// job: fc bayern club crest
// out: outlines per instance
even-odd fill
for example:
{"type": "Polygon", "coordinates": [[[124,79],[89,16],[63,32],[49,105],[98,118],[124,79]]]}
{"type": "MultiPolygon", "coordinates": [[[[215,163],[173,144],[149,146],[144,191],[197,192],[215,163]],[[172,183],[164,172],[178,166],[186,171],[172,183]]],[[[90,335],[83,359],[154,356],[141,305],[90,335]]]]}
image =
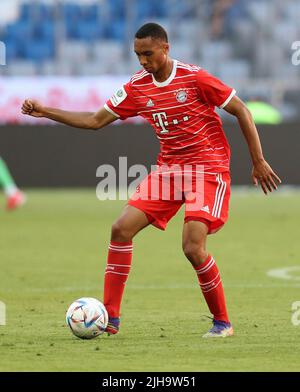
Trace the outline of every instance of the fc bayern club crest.
{"type": "Polygon", "coordinates": [[[185,90],[181,90],[177,92],[176,96],[176,100],[181,103],[185,102],[187,99],[187,92],[185,90]]]}

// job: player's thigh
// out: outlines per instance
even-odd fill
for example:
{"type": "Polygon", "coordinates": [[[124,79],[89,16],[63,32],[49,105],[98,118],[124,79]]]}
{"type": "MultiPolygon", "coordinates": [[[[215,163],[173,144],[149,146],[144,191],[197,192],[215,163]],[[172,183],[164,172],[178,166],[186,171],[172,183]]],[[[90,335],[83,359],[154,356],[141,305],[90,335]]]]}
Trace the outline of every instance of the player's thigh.
{"type": "Polygon", "coordinates": [[[196,247],[198,248],[205,249],[206,247],[206,241],[208,232],[208,228],[206,224],[200,221],[192,221],[192,220],[187,222],[183,224],[182,241],[182,245],[184,252],[188,248],[192,248],[196,247]]]}
{"type": "Polygon", "coordinates": [[[196,195],[200,195],[195,199],[196,203],[193,199],[186,201],[185,218],[185,222],[192,221],[199,221],[207,224],[208,228],[208,234],[212,234],[221,229],[228,219],[228,215],[230,194],[230,175],[229,172],[219,173],[215,175],[208,175],[204,178],[203,187],[203,192],[199,186],[200,192],[196,192],[196,195]]]}
{"type": "Polygon", "coordinates": [[[113,224],[112,227],[112,232],[116,233],[119,232],[126,233],[134,235],[142,229],[149,225],[149,220],[144,212],[130,205],[126,205],[123,210],[121,214],[113,224]]]}

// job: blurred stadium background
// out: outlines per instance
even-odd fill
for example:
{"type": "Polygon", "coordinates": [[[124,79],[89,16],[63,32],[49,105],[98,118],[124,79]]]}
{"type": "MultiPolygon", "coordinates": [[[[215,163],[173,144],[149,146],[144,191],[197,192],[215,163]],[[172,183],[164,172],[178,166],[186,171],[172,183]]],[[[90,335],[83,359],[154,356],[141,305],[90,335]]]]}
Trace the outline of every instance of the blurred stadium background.
{"type": "Polygon", "coordinates": [[[291,46],[294,41],[300,40],[300,3],[296,0],[199,0],[153,0],[149,1],[127,0],[31,0],[0,0],[0,40],[6,44],[7,65],[0,68],[1,76],[49,77],[54,76],[68,76],[85,77],[109,75],[129,75],[137,70],[138,64],[132,49],[132,38],[136,30],[145,22],[151,20],[162,24],[169,32],[172,56],[186,62],[198,64],[207,69],[228,83],[233,83],[243,99],[247,99],[253,96],[260,96],[279,109],[285,120],[298,117],[300,104],[299,84],[300,68],[291,64],[292,53],[291,46]]]}
{"type": "MultiPolygon", "coordinates": [[[[137,127],[131,126],[129,135],[119,130],[114,132],[102,131],[92,141],[89,135],[64,129],[54,133],[46,127],[40,132],[31,127],[27,129],[12,127],[19,124],[54,125],[50,120],[32,118],[21,114],[20,107],[24,98],[33,97],[39,99],[46,105],[72,110],[93,111],[101,107],[111,94],[135,72],[140,68],[133,50],[133,39],[135,31],[146,21],[155,21],[162,24],[169,33],[172,57],[201,66],[222,79],[237,90],[239,96],[247,102],[253,101],[264,102],[276,113],[275,120],[268,121],[279,126],[261,126],[260,129],[267,155],[287,183],[295,184],[300,183],[299,175],[280,157],[289,155],[293,160],[297,155],[298,135],[297,126],[300,110],[300,67],[292,64],[292,43],[300,39],[300,3],[296,0],[281,1],[277,0],[157,0],[148,1],[127,0],[31,0],[1,0],[0,5],[0,40],[6,45],[6,65],[0,66],[0,121],[2,125],[1,152],[21,185],[32,186],[95,185],[95,167],[104,162],[117,165],[112,156],[131,156],[131,163],[154,163],[158,145],[148,126],[143,123],[144,133],[137,127]],[[64,172],[64,179],[48,161],[53,155],[60,164],[60,173],[64,172]],[[281,137],[289,131],[289,139],[281,137]],[[86,156],[79,163],[78,156],[86,156]]],[[[245,184],[249,181],[246,172],[250,167],[247,150],[238,128],[232,117],[222,110],[220,114],[223,118],[228,137],[233,147],[232,165],[234,183],[245,184]]],[[[126,123],[141,123],[142,119],[134,118],[126,123]]],[[[268,117],[263,108],[263,119],[268,117]]]]}
{"type": "MultiPolygon", "coordinates": [[[[150,227],[135,240],[134,269],[129,280],[124,304],[122,330],[116,337],[84,342],[72,338],[64,323],[64,311],[74,299],[83,296],[101,297],[110,225],[120,213],[124,201],[98,201],[94,192],[99,181],[95,171],[100,164],[112,164],[117,170],[119,156],[128,157],[128,167],[136,163],[149,166],[155,163],[158,144],[151,128],[138,119],[128,121],[122,126],[110,126],[98,132],[78,130],[22,115],[20,111],[23,98],[39,98],[45,105],[79,111],[96,111],[139,67],[132,45],[134,33],[146,21],[160,22],[169,32],[172,57],[201,66],[233,86],[243,100],[268,103],[280,116],[276,121],[258,125],[266,157],[285,184],[300,185],[299,167],[300,67],[292,64],[292,43],[300,40],[300,1],[296,0],[106,0],[31,1],[0,0],[0,39],[6,46],[6,65],[0,65],[0,154],[5,160],[18,184],[28,194],[28,203],[15,214],[8,214],[0,207],[0,263],[1,275],[0,298],[7,306],[7,326],[1,326],[0,370],[68,370],[103,371],[154,370],[167,371],[214,370],[299,371],[299,331],[291,322],[291,304],[299,299],[299,277],[294,275],[285,281],[267,276],[267,270],[299,265],[299,190],[282,188],[267,198],[257,189],[233,193],[230,219],[224,230],[210,240],[210,248],[219,263],[237,336],[228,342],[203,342],[199,337],[208,329],[207,309],[200,296],[192,269],[185,264],[181,248],[182,211],[171,221],[165,234],[150,227]],[[80,187],[92,187],[83,191],[80,187]]],[[[250,185],[251,164],[246,144],[236,121],[220,111],[232,150],[232,183],[250,185]]]]}

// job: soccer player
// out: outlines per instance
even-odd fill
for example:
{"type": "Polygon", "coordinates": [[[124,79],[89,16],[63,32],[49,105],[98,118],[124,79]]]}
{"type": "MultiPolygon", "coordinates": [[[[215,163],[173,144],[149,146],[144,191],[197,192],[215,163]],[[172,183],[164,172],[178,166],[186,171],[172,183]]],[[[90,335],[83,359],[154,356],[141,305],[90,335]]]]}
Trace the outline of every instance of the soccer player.
{"type": "Polygon", "coordinates": [[[4,160],[0,156],[0,185],[3,190],[7,200],[6,205],[7,210],[13,210],[21,206],[25,203],[26,199],[25,194],[19,190],[14,181],[10,173],[4,160]]]}
{"type": "Polygon", "coordinates": [[[159,24],[147,23],[140,28],[135,35],[134,50],[143,69],[132,76],[129,82],[120,88],[97,113],[77,113],[46,107],[36,101],[28,99],[24,101],[22,108],[23,114],[39,117],[45,117],[75,127],[98,130],[118,119],[124,120],[129,117],[141,115],[153,126],[161,147],[157,162],[158,171],[152,171],[130,199],[120,216],[112,226],[104,285],[104,302],[109,315],[108,334],[116,334],[119,330],[121,301],[131,265],[133,248],[132,241],[135,235],[150,224],[164,230],[169,220],[174,216],[181,206],[185,203],[185,215],[183,227],[183,252],[193,266],[206,302],[213,317],[213,326],[203,337],[225,337],[233,335],[233,329],[228,316],[220,273],[213,257],[206,249],[207,235],[217,232],[227,221],[230,190],[230,176],[229,169],[230,151],[219,116],[214,112],[215,107],[222,108],[237,118],[248,145],[253,164],[252,179],[255,185],[259,184],[265,194],[276,189],[281,180],[265,160],[263,154],[258,133],[249,111],[244,104],[236,95],[236,91],[196,65],[185,64],[170,57],[167,33],[159,24]],[[163,197],[161,193],[155,198],[151,197],[149,189],[163,183],[159,169],[174,165],[192,167],[192,176],[190,192],[202,192],[202,202],[199,208],[189,208],[192,198],[184,197],[180,201],[171,194],[169,198],[163,197]],[[197,188],[197,173],[199,166],[203,169],[199,181],[202,189],[197,188]]]}

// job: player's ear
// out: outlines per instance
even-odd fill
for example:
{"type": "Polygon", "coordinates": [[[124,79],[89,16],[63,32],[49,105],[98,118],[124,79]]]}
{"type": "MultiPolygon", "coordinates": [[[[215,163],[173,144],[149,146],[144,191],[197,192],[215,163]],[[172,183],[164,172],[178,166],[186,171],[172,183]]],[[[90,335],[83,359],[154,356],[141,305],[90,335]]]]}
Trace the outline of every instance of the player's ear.
{"type": "Polygon", "coordinates": [[[164,51],[166,54],[170,52],[169,51],[170,47],[168,42],[165,42],[164,45],[164,51]]]}

